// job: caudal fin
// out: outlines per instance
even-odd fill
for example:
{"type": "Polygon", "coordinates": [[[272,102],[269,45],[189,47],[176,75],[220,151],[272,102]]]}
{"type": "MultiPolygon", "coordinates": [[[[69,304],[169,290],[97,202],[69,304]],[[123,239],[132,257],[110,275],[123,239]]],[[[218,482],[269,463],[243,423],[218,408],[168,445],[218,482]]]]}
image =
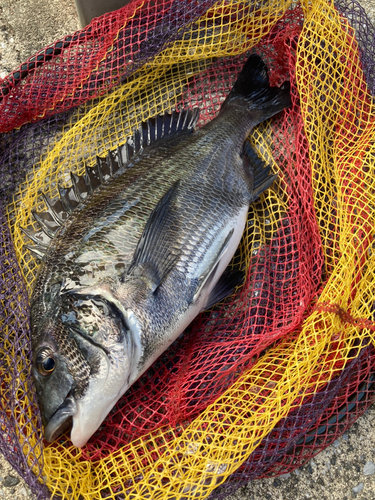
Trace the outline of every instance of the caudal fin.
{"type": "Polygon", "coordinates": [[[271,117],[285,108],[291,106],[290,89],[290,84],[286,81],[279,87],[270,87],[267,68],[262,59],[258,55],[254,54],[249,57],[237,79],[230,93],[227,97],[222,106],[221,111],[232,105],[236,105],[241,101],[245,101],[248,107],[259,115],[259,122],[271,117]]]}

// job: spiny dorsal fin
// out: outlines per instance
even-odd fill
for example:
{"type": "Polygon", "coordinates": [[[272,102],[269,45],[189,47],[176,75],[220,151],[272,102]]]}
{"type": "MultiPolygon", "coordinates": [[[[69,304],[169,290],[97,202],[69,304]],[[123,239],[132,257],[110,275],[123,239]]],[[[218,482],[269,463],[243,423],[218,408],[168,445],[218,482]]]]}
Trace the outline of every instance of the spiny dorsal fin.
{"type": "MultiPolygon", "coordinates": [[[[91,167],[85,166],[85,172],[81,177],[71,172],[71,187],[63,187],[58,183],[59,197],[52,200],[42,193],[47,210],[39,213],[32,211],[33,215],[41,230],[49,239],[53,238],[57,230],[65,221],[73,211],[99,187],[113,176],[120,170],[123,171],[132,166],[131,160],[137,155],[142,154],[145,148],[154,144],[161,140],[168,140],[182,133],[191,133],[198,122],[199,116],[199,109],[185,110],[151,118],[147,122],[142,122],[137,130],[129,137],[124,145],[120,146],[114,151],[108,151],[106,158],[98,157],[95,165],[91,167]]],[[[39,247],[35,254],[40,255],[39,247]]],[[[31,238],[37,245],[41,244],[31,238]]],[[[26,247],[31,250],[31,245],[26,247]]]]}
{"type": "Polygon", "coordinates": [[[51,214],[47,211],[38,213],[32,209],[32,214],[35,220],[42,231],[51,239],[53,238],[56,232],[60,226],[54,219],[51,214]]]}
{"type": "Polygon", "coordinates": [[[51,240],[51,237],[46,234],[45,230],[40,229],[35,231],[32,226],[28,226],[30,227],[24,228],[20,227],[20,229],[35,245],[24,245],[27,249],[31,251],[38,259],[42,259],[46,251],[51,240]]]}
{"type": "Polygon", "coordinates": [[[24,247],[28,249],[30,252],[34,254],[37,259],[42,260],[44,256],[46,249],[46,248],[39,245],[24,245],[24,247]]]}
{"type": "Polygon", "coordinates": [[[28,226],[30,227],[24,228],[20,227],[20,230],[31,240],[36,244],[43,246],[44,246],[46,249],[51,240],[42,230],[37,231],[32,228],[32,226],[28,226]]]}
{"type": "Polygon", "coordinates": [[[59,198],[51,199],[48,197],[43,193],[42,192],[42,196],[48,211],[57,224],[62,225],[66,219],[68,214],[67,214],[61,201],[59,198]]]}
{"type": "Polygon", "coordinates": [[[58,184],[58,188],[60,196],[60,200],[67,214],[70,214],[79,204],[80,203],[76,196],[73,186],[66,188],[62,187],[59,182],[58,184]]]}
{"type": "Polygon", "coordinates": [[[76,197],[80,202],[85,200],[90,193],[90,190],[85,181],[85,176],[79,176],[71,172],[70,175],[72,184],[76,197]]]}
{"type": "Polygon", "coordinates": [[[97,164],[96,163],[93,167],[89,167],[85,166],[85,181],[87,185],[88,185],[92,193],[96,188],[100,186],[102,182],[99,173],[99,169],[97,164]]]}

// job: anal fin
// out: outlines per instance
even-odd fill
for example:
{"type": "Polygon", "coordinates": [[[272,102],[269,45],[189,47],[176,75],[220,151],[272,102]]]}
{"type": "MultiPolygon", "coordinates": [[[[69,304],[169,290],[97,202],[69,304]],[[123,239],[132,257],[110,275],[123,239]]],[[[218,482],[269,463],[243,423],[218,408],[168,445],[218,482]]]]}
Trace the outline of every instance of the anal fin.
{"type": "Polygon", "coordinates": [[[208,297],[206,302],[205,309],[209,309],[226,298],[230,296],[234,292],[235,288],[243,283],[245,275],[245,272],[237,269],[233,270],[229,268],[227,268],[222,275],[214,287],[211,291],[208,297]]]}

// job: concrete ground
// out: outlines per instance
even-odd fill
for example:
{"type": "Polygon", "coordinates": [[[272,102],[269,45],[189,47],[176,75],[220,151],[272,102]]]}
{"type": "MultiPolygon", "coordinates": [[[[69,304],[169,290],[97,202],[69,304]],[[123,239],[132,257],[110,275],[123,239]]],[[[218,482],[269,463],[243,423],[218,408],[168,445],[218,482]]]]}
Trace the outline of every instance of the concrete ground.
{"type": "MultiPolygon", "coordinates": [[[[304,499],[317,500],[375,500],[375,405],[352,426],[350,430],[302,468],[284,476],[251,482],[239,490],[230,500],[300,500],[304,499]]],[[[0,79],[5,76],[29,56],[55,40],[78,29],[79,25],[73,0],[0,0],[0,79]]],[[[0,456],[0,498],[18,500],[32,497],[28,488],[4,459],[0,456]]],[[[370,0],[361,2],[375,22],[375,0],[370,0]]]]}

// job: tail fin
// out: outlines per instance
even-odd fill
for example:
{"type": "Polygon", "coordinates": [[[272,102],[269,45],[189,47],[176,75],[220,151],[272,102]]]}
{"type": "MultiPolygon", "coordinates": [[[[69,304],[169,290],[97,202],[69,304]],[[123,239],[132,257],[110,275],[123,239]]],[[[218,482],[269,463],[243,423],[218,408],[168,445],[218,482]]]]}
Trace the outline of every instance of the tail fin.
{"type": "Polygon", "coordinates": [[[254,54],[249,57],[237,79],[230,93],[222,105],[221,110],[233,105],[237,104],[239,100],[246,102],[248,107],[253,110],[260,113],[259,122],[267,119],[287,107],[291,106],[290,90],[290,86],[289,82],[284,82],[281,87],[270,87],[266,64],[258,55],[254,54]]]}

